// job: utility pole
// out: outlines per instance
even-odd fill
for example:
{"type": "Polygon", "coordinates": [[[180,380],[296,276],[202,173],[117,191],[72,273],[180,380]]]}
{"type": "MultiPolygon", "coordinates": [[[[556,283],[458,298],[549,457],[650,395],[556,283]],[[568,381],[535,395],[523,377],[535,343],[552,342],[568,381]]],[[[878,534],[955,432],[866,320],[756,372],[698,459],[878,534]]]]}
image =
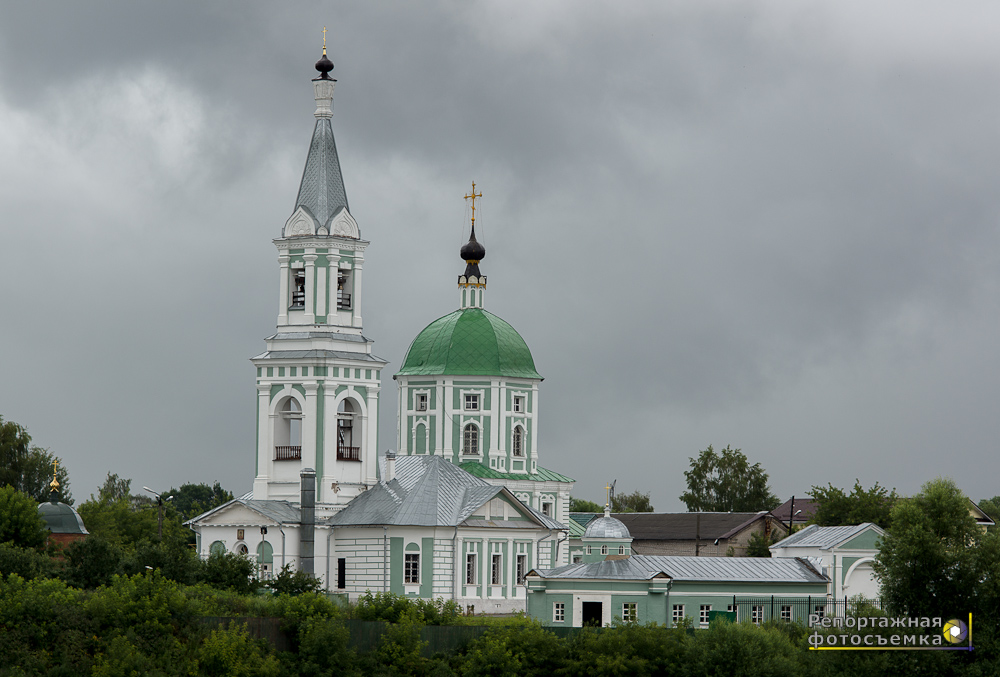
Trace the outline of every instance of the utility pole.
{"type": "MultiPolygon", "coordinates": [[[[142,488],[156,497],[158,508],[158,540],[162,542],[163,507],[165,502],[162,495],[145,486],[142,488]]],[[[167,501],[173,500],[173,496],[168,496],[166,500],[167,501]]]]}

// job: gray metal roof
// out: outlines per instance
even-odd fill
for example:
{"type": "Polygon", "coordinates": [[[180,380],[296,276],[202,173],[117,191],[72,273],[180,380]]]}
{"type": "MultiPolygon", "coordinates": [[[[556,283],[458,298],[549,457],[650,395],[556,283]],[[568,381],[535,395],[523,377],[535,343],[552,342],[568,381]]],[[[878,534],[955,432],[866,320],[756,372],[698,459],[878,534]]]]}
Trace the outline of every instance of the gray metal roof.
{"type": "Polygon", "coordinates": [[[592,539],[626,539],[631,538],[631,534],[623,522],[607,514],[591,521],[587,525],[583,538],[592,539]]]}
{"type": "Polygon", "coordinates": [[[349,209],[330,118],[317,118],[294,210],[302,206],[315,218],[319,227],[329,226],[334,216],[343,209],[349,209]]]}
{"type": "Polygon", "coordinates": [[[798,547],[807,548],[829,549],[849,540],[870,528],[875,530],[880,536],[884,535],[884,531],[876,525],[871,523],[864,523],[856,526],[831,526],[827,527],[815,525],[810,525],[790,536],[772,545],[772,548],[798,547]]]}
{"type": "Polygon", "coordinates": [[[749,526],[754,522],[765,517],[768,512],[742,513],[686,512],[688,513],[617,513],[612,515],[623,522],[634,540],[694,540],[698,534],[703,541],[719,538],[730,538],[749,526]]]}
{"type": "Polygon", "coordinates": [[[662,572],[672,579],[680,581],[766,582],[826,583],[828,579],[809,562],[802,558],[709,557],[653,556],[634,555],[626,559],[608,560],[584,564],[574,564],[552,569],[534,571],[543,578],[647,580],[662,572]]]}
{"type": "Polygon", "coordinates": [[[196,523],[201,521],[236,504],[241,504],[280,524],[299,524],[301,516],[299,508],[287,501],[267,500],[255,500],[248,498],[253,492],[249,492],[240,498],[236,498],[184,522],[185,525],[196,523]]]}
{"type": "MultiPolygon", "coordinates": [[[[332,526],[378,526],[387,525],[430,526],[454,526],[465,523],[476,510],[491,499],[502,493],[507,500],[519,505],[536,519],[541,527],[551,529],[566,529],[561,524],[543,516],[520,503],[505,487],[491,485],[479,478],[473,476],[439,456],[404,456],[396,459],[395,476],[390,482],[383,482],[355,498],[342,510],[327,521],[332,526]]],[[[511,522],[493,522],[476,518],[476,526],[499,526],[517,528],[521,526],[511,522]]]]}

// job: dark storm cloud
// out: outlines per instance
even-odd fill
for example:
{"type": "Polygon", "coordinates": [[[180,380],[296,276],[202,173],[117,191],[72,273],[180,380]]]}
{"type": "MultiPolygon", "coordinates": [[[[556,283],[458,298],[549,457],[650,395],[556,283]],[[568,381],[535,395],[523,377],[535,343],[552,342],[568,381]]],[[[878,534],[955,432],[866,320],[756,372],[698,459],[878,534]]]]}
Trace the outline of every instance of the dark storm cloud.
{"type": "MultiPolygon", "coordinates": [[[[595,498],[608,478],[652,492],[657,507],[676,509],[687,459],[708,444],[740,446],[769,470],[778,494],[802,494],[813,484],[880,481],[908,493],[936,474],[952,474],[975,499],[998,492],[985,473],[960,470],[995,466],[991,445],[998,432],[988,404],[996,401],[997,196],[998,44],[984,4],[956,9],[927,4],[795,6],[785,4],[421,3],[317,5],[277,10],[269,4],[66,3],[4,8],[0,31],[0,149],[6,157],[1,194],[5,350],[12,358],[0,396],[0,414],[22,423],[69,464],[77,495],[85,498],[108,469],[149,484],[220,479],[237,493],[249,485],[254,441],[251,357],[273,327],[277,272],[270,242],[290,212],[311,127],[311,64],[318,56],[318,26],[329,25],[337,85],[334,123],[351,206],[367,240],[364,322],[379,354],[397,366],[413,334],[455,306],[465,193],[472,178],[483,188],[488,307],[522,331],[543,374],[542,464],[578,476],[577,495],[595,498]]],[[[385,378],[381,447],[394,446],[394,385],[385,378]]]]}

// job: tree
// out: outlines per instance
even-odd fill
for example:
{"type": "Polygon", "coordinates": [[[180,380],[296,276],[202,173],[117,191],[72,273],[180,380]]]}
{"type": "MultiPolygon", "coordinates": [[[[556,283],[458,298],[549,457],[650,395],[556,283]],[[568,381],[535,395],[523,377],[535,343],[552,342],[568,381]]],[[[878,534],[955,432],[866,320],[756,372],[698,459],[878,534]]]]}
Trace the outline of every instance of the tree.
{"type": "Polygon", "coordinates": [[[757,512],[763,510],[772,510],[780,504],[780,500],[771,491],[767,483],[768,475],[758,463],[751,466],[746,456],[738,449],[733,450],[729,446],[717,453],[710,444],[706,450],[701,451],[698,458],[690,458],[691,469],[684,472],[688,489],[679,497],[687,506],[689,512],[757,512]]]}
{"type": "Polygon", "coordinates": [[[196,484],[189,483],[181,485],[179,489],[172,488],[162,494],[165,498],[169,496],[173,496],[172,503],[173,507],[181,516],[184,520],[188,520],[229,501],[234,498],[232,493],[222,488],[217,480],[212,487],[204,483],[196,484]]]}
{"type": "Polygon", "coordinates": [[[579,499],[572,497],[570,499],[570,512],[600,513],[603,512],[603,507],[597,503],[583,499],[579,499]]]}
{"type": "Polygon", "coordinates": [[[653,512],[654,509],[650,501],[650,495],[648,492],[644,494],[637,490],[630,494],[616,495],[612,497],[612,503],[611,508],[612,512],[621,513],[646,512],[653,512]]]}
{"type": "Polygon", "coordinates": [[[770,546],[781,539],[776,532],[772,532],[771,536],[766,535],[763,531],[754,531],[751,535],[747,542],[746,553],[746,557],[771,557],[770,546]]]}
{"type": "Polygon", "coordinates": [[[830,484],[826,487],[812,486],[812,499],[817,502],[818,508],[810,522],[821,526],[859,525],[868,521],[885,529],[889,528],[892,509],[898,498],[894,488],[891,492],[876,482],[871,489],[865,490],[857,479],[850,495],[830,484]]]}
{"type": "Polygon", "coordinates": [[[31,438],[26,429],[11,421],[5,421],[0,415],[0,486],[9,485],[33,498],[36,503],[46,500],[50,493],[49,484],[52,478],[53,461],[59,461],[55,477],[60,482],[60,499],[67,504],[72,504],[73,500],[69,490],[69,482],[68,473],[61,461],[47,450],[31,444],[31,438]]]}
{"type": "Polygon", "coordinates": [[[899,500],[893,508],[890,525],[874,563],[874,570],[879,577],[882,600],[893,613],[912,616],[950,617],[967,613],[982,614],[984,618],[992,618],[1000,601],[1000,533],[984,534],[969,512],[967,499],[950,479],[937,479],[923,485],[921,493],[911,498],[899,500]]]}
{"type": "Polygon", "coordinates": [[[8,543],[15,546],[32,548],[42,546],[46,539],[45,524],[38,511],[38,503],[29,496],[9,485],[0,488],[0,543],[8,543]]]}
{"type": "MultiPolygon", "coordinates": [[[[995,522],[1000,523],[1000,496],[995,496],[991,499],[984,499],[979,502],[979,507],[995,522]]],[[[998,528],[995,526],[991,526],[987,529],[992,532],[998,528]]]]}

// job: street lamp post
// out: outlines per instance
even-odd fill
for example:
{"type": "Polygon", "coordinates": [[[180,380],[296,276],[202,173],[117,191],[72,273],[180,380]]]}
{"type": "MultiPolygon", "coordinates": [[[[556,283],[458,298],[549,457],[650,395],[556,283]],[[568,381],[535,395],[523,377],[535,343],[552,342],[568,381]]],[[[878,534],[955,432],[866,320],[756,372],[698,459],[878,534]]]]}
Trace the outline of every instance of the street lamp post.
{"type": "Polygon", "coordinates": [[[164,502],[172,500],[175,497],[169,496],[164,500],[161,494],[154,491],[148,487],[144,486],[143,489],[156,497],[158,508],[158,538],[161,542],[162,540],[163,508],[164,502]]]}

